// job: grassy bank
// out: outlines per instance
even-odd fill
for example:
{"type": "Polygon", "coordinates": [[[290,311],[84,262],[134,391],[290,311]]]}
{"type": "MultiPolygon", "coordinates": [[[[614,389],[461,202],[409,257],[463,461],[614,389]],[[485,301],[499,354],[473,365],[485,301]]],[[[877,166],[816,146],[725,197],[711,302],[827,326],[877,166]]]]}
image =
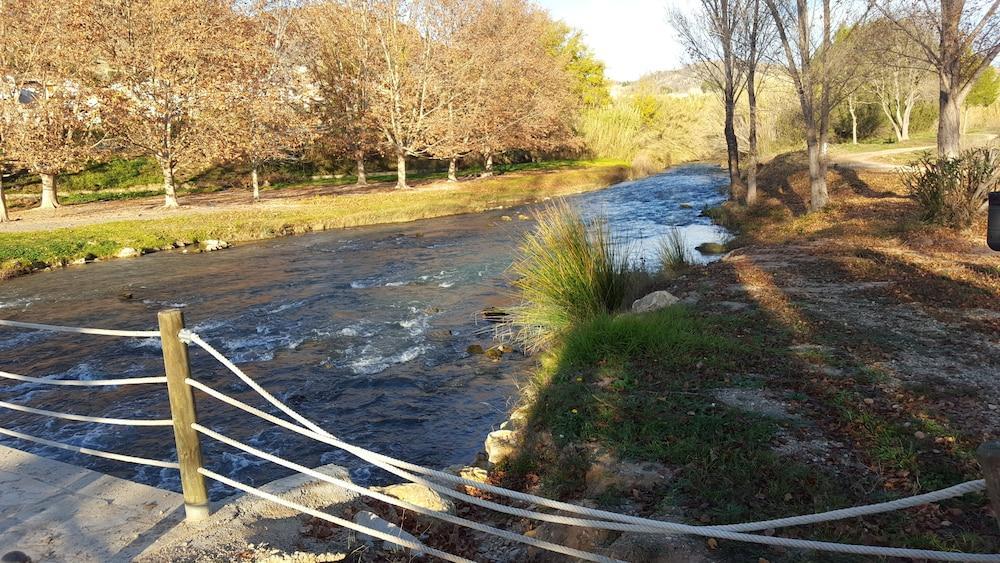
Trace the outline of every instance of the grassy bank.
{"type": "MultiPolygon", "coordinates": [[[[575,322],[552,341],[523,397],[524,425],[517,430],[520,450],[497,467],[495,479],[511,486],[640,515],[707,524],[724,524],[810,513],[873,503],[935,490],[982,477],[973,452],[980,443],[1000,437],[997,417],[1000,364],[989,343],[1000,327],[993,312],[1000,293],[1000,273],[995,256],[982,252],[983,222],[962,233],[925,225],[897,176],[840,169],[830,171],[831,206],[819,213],[805,213],[809,177],[798,154],[776,159],[762,171],[763,203],[752,208],[726,205],[715,216],[738,233],[730,258],[656,283],[688,303],[645,314],[601,314],[575,322]],[[637,468],[654,468],[660,479],[647,480],[637,468]]],[[[984,495],[974,494],[905,511],[773,532],[786,537],[979,553],[1000,550],[1000,538],[984,495]]],[[[783,551],[737,543],[695,540],[692,549],[718,550],[725,560],[852,561],[832,554],[783,551]]],[[[587,537],[586,549],[614,551],[618,535],[587,537]]]]}
{"type": "Polygon", "coordinates": [[[574,168],[562,167],[546,171],[506,175],[454,184],[442,184],[403,191],[390,191],[334,196],[321,196],[247,210],[188,213],[182,208],[173,216],[161,219],[121,221],[41,232],[0,233],[0,279],[40,268],[63,265],[75,260],[113,257],[122,248],[128,247],[148,252],[171,246],[178,242],[191,243],[213,239],[235,242],[263,239],[297,233],[384,223],[395,223],[463,213],[477,212],[501,206],[508,206],[605,187],[628,178],[629,168],[618,164],[595,162],[574,168]]]}

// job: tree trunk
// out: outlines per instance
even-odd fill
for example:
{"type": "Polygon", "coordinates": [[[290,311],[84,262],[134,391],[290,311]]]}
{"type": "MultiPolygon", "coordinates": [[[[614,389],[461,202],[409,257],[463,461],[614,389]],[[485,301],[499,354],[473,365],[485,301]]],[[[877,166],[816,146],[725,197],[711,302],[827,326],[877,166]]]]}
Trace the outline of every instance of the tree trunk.
{"type": "Polygon", "coordinates": [[[857,145],[858,143],[858,126],[856,110],[854,105],[853,96],[848,96],[848,102],[849,112],[851,116],[852,122],[852,144],[857,145]]]}
{"type": "Polygon", "coordinates": [[[40,176],[42,185],[42,189],[40,209],[55,209],[60,207],[57,191],[55,174],[41,173],[40,176]]]}
{"type": "Polygon", "coordinates": [[[487,151],[485,154],[484,170],[481,176],[484,177],[489,177],[493,175],[493,155],[492,151],[487,151]]]}
{"type": "Polygon", "coordinates": [[[3,182],[3,171],[1,166],[0,169],[0,223],[6,222],[10,221],[10,219],[7,208],[3,182]]]}
{"type": "Polygon", "coordinates": [[[457,157],[452,157],[449,162],[448,177],[448,182],[457,182],[457,157]]]}
{"type": "Polygon", "coordinates": [[[260,189],[259,180],[258,167],[255,163],[252,168],[251,172],[252,198],[255,203],[260,201],[260,189]]]}
{"type": "Polygon", "coordinates": [[[357,182],[355,183],[359,186],[367,186],[367,181],[365,163],[363,153],[359,152],[356,158],[357,182]]]}
{"type": "Polygon", "coordinates": [[[406,161],[405,154],[401,151],[397,151],[397,180],[396,189],[407,189],[408,187],[406,183],[406,161]]]}
{"type": "Polygon", "coordinates": [[[165,196],[164,207],[169,208],[178,208],[179,204],[177,199],[175,186],[174,169],[172,163],[169,162],[169,159],[160,159],[161,170],[163,175],[163,184],[165,196]]]}
{"type": "Polygon", "coordinates": [[[940,111],[938,133],[938,152],[940,157],[954,158],[959,156],[961,149],[961,114],[957,91],[949,91],[942,84],[940,99],[940,111]]]}
{"type": "Polygon", "coordinates": [[[939,157],[955,158],[959,156],[961,149],[961,92],[962,60],[965,54],[962,50],[959,24],[965,2],[956,0],[941,0],[940,44],[939,59],[939,120],[937,143],[939,157]]]}
{"type": "Polygon", "coordinates": [[[828,195],[824,170],[823,161],[822,148],[815,130],[815,124],[811,124],[807,126],[807,147],[810,181],[810,210],[815,211],[822,209],[828,202],[828,195]]]}
{"type": "Polygon", "coordinates": [[[748,70],[747,79],[747,88],[749,111],[748,119],[749,121],[749,132],[748,139],[749,149],[747,169],[746,204],[751,205],[755,204],[757,200],[757,169],[759,158],[759,154],[757,132],[757,102],[755,88],[755,70],[752,68],[748,70]]]}

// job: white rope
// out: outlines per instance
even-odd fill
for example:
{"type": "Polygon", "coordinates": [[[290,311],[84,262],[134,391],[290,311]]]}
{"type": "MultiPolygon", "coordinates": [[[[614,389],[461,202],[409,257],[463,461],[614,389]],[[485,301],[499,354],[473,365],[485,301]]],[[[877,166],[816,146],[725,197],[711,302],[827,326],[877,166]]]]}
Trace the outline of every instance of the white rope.
{"type": "MultiPolygon", "coordinates": [[[[819,550],[859,555],[952,561],[987,562],[1000,562],[1000,554],[971,554],[903,548],[882,547],[803,540],[741,533],[704,526],[694,526],[676,523],[643,519],[612,513],[616,517],[637,522],[633,527],[614,522],[591,521],[544,514],[503,506],[505,512],[565,524],[623,531],[636,531],[644,533],[679,533],[728,540],[813,550],[819,550]]],[[[226,403],[285,428],[324,443],[355,453],[359,450],[368,454],[365,458],[381,468],[408,479],[409,474],[383,462],[370,460],[385,457],[350,445],[330,436],[316,433],[278,418],[231,398],[188,378],[187,383],[226,403]]],[[[431,485],[431,489],[465,500],[466,495],[431,485]]],[[[475,505],[488,502],[468,496],[475,505]]],[[[430,483],[417,477],[415,482],[430,483]]],[[[569,505],[581,511],[591,510],[569,505]]]]}
{"type": "Polygon", "coordinates": [[[158,338],[161,334],[157,331],[136,331],[73,327],[22,322],[6,320],[0,320],[0,326],[6,326],[10,327],[53,332],[59,332],[94,335],[137,338],[158,338]]]}
{"type": "Polygon", "coordinates": [[[148,377],[102,380],[61,380],[31,377],[2,371],[0,371],[0,378],[4,378],[14,380],[47,385],[88,387],[128,385],[139,384],[155,384],[166,383],[166,377],[148,377]]]}
{"type": "Polygon", "coordinates": [[[355,523],[302,505],[227,478],[204,468],[199,468],[199,473],[214,480],[247,493],[273,502],[286,507],[335,524],[412,550],[416,553],[425,553],[453,563],[475,563],[469,560],[429,547],[419,542],[415,542],[390,534],[363,526],[355,523]]]}
{"type": "Polygon", "coordinates": [[[382,493],[336,478],[246,445],[196,423],[191,427],[209,437],[260,458],[323,481],[380,501],[421,514],[437,518],[447,522],[518,542],[588,561],[607,563],[615,562],[616,560],[560,545],[503,530],[410,503],[382,493]]]}
{"type": "Polygon", "coordinates": [[[83,454],[110,459],[118,461],[147,465],[171,469],[179,469],[179,463],[162,461],[126,455],[70,445],[61,443],[11,430],[0,428],[0,433],[18,439],[35,442],[52,447],[83,454]]]}
{"type": "Polygon", "coordinates": [[[71,414],[29,407],[0,401],[0,407],[23,412],[68,420],[96,423],[129,426],[145,427],[156,426],[172,426],[174,422],[170,419],[126,419],[99,417],[71,414]]]}

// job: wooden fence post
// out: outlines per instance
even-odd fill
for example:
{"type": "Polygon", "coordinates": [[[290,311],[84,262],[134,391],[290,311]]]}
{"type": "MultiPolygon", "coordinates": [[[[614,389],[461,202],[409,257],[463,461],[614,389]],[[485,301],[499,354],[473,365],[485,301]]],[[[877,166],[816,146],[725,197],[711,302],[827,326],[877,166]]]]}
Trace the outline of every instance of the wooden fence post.
{"type": "Polygon", "coordinates": [[[999,526],[1000,524],[1000,441],[994,441],[981,444],[977,451],[977,457],[983,471],[987,487],[987,495],[991,503],[992,509],[999,526]]]}
{"type": "Polygon", "coordinates": [[[158,316],[169,399],[174,431],[186,517],[187,521],[198,521],[207,518],[209,514],[208,495],[204,476],[197,471],[202,465],[202,457],[198,433],[191,427],[197,420],[195,405],[192,389],[184,381],[190,377],[190,369],[187,344],[181,341],[178,334],[184,327],[183,313],[179,310],[171,309],[158,312],[158,316]]]}

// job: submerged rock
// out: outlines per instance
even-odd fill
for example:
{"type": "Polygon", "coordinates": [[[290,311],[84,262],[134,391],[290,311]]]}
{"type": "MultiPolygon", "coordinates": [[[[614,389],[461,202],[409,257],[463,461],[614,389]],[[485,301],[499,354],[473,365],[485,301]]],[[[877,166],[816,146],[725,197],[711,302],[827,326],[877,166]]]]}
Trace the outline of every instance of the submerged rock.
{"type": "Polygon", "coordinates": [[[503,353],[499,347],[493,347],[485,351],[485,355],[490,359],[495,361],[499,361],[502,357],[503,353]]]}
{"type": "Polygon", "coordinates": [[[468,354],[473,355],[480,355],[484,354],[484,349],[481,345],[477,344],[473,344],[468,346],[466,350],[468,354]]]}
{"type": "Polygon", "coordinates": [[[632,304],[632,312],[637,313],[645,313],[655,311],[675,304],[680,301],[677,297],[667,291],[656,291],[637,300],[632,304]]]}
{"type": "Polygon", "coordinates": [[[706,242],[697,246],[696,248],[701,254],[708,255],[716,255],[723,254],[727,252],[726,246],[724,244],[713,242],[706,242]]]}
{"type": "Polygon", "coordinates": [[[438,512],[453,514],[455,513],[455,505],[451,500],[444,497],[435,491],[423,485],[415,483],[405,483],[373,489],[396,498],[405,502],[438,512]]]}

